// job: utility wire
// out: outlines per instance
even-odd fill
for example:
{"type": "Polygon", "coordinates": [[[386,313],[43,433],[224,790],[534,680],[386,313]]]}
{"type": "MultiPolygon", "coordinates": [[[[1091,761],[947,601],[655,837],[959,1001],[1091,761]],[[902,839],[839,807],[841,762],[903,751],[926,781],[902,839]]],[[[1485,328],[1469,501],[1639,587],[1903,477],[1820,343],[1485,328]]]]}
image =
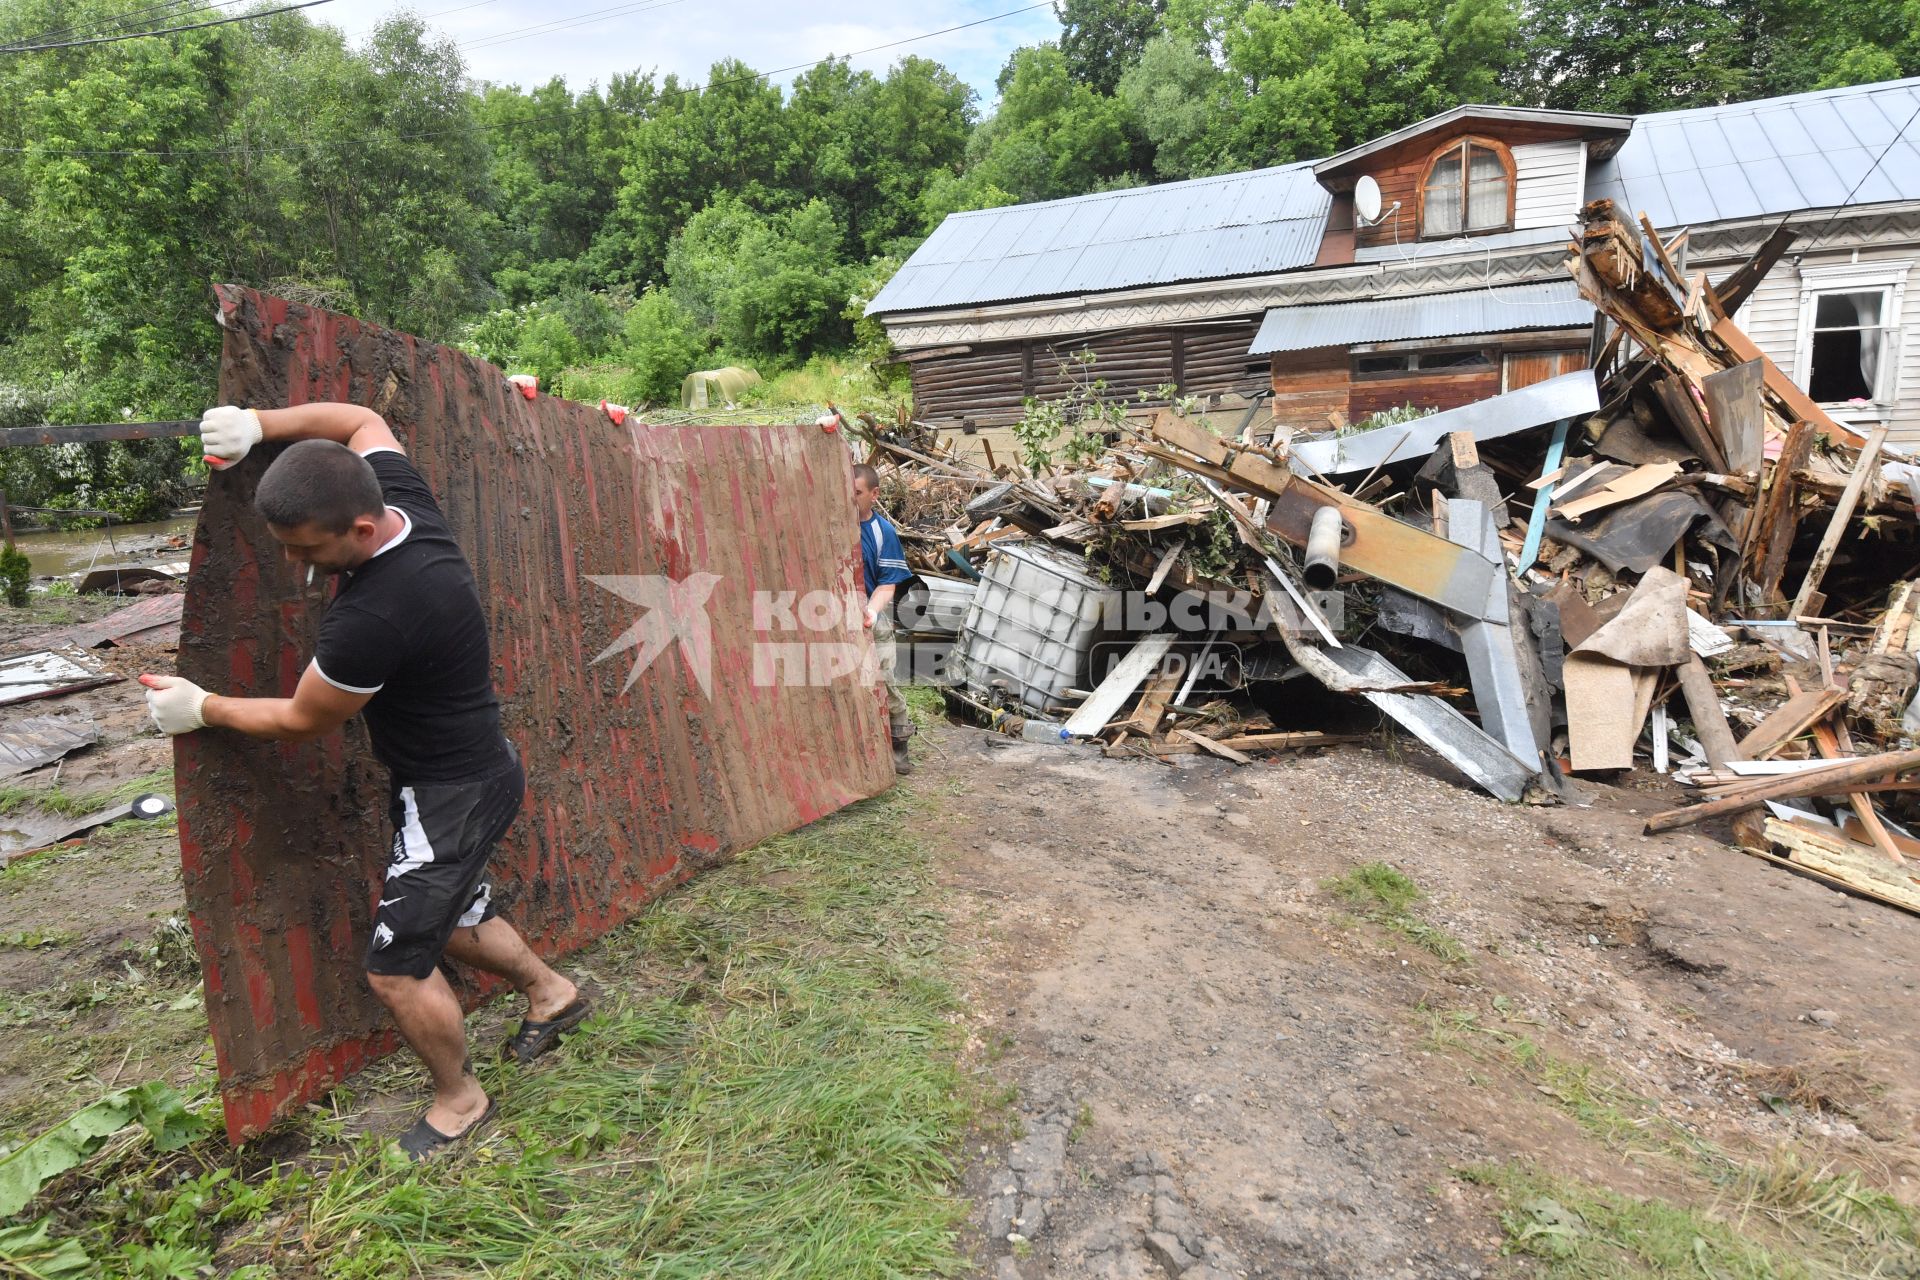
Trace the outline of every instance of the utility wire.
{"type": "MultiPolygon", "coordinates": [[[[122,14],[83,20],[36,34],[15,39],[7,44],[7,48],[34,45],[55,40],[65,36],[98,34],[109,31],[124,29],[137,19],[169,10],[180,10],[193,7],[193,0],[164,0],[154,4],[122,14]]],[[[161,20],[156,16],[146,18],[148,22],[161,20]]]]}
{"type": "Polygon", "coordinates": [[[256,19],[327,3],[331,0],[303,0],[303,3],[288,5],[273,9],[231,16],[204,22],[147,31],[142,31],[49,44],[9,47],[0,47],[0,53],[30,53],[116,42],[130,39],[145,38],[201,29],[256,19]]]}
{"type": "Polygon", "coordinates": [[[641,0],[637,3],[631,3],[517,29],[477,37],[458,46],[462,50],[485,48],[533,36],[604,21],[628,13],[655,9],[685,2],[682,0],[641,0]]]}
{"type": "Polygon", "coordinates": [[[1879,169],[1895,146],[1903,141],[1907,133],[1920,118],[1920,106],[1914,111],[1881,151],[1872,164],[1861,176],[1840,204],[1833,211],[1815,234],[1815,240],[1802,253],[1809,252],[1818,247],[1822,238],[1842,211],[1849,205],[1868,179],[1879,169]]]}
{"type": "MultiPolygon", "coordinates": [[[[189,160],[205,157],[309,151],[324,147],[373,146],[373,139],[290,144],[278,146],[159,150],[153,149],[48,149],[33,147],[0,147],[0,154],[26,154],[48,156],[90,156],[113,157],[152,156],[189,160]]],[[[1052,6],[1054,0],[1043,0],[1039,3],[949,27],[842,54],[834,54],[802,64],[662,92],[652,102],[657,103],[734,84],[750,82],[807,69],[832,61],[883,51],[1052,6]]],[[[394,135],[379,141],[409,141],[446,136],[459,130],[447,128],[394,135]]],[[[328,2],[324,0],[308,0],[309,4],[328,2]]]]}

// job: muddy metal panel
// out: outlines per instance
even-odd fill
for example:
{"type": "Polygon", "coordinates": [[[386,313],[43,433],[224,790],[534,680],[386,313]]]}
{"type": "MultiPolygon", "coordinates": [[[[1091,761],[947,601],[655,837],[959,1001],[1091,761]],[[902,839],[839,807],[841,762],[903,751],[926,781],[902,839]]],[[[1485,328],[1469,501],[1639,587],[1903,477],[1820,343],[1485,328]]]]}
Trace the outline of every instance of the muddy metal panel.
{"type": "MultiPolygon", "coordinates": [[[[260,407],[339,399],[379,407],[433,486],[472,563],[487,611],[505,728],[528,766],[528,800],[493,865],[508,916],[549,956],[591,942],[667,887],[745,846],[880,791],[893,781],[883,716],[872,690],[831,656],[860,641],[842,613],[815,612],[804,635],[771,635],[781,609],[754,610],[755,592],[855,591],[858,571],[848,461],[841,438],[810,427],[616,427],[598,410],[545,396],[526,402],[490,364],[398,333],[240,288],[222,287],[222,401],[260,407]],[[830,656],[824,661],[794,661],[796,640],[830,656]],[[661,651],[626,685],[635,660],[658,645],[661,651]],[[767,640],[784,643],[786,662],[768,662],[767,640]],[[642,643],[595,660],[628,633],[642,643]],[[593,579],[617,576],[626,598],[593,579]]],[[[239,1141],[398,1044],[385,1013],[368,994],[359,963],[391,835],[385,824],[387,784],[359,725],[309,745],[264,743],[213,730],[176,739],[184,883],[201,958],[230,1136],[239,1141]]],[[[250,503],[274,447],[212,478],[195,538],[179,672],[220,694],[288,696],[307,662],[331,586],[287,565],[250,503]]]]}

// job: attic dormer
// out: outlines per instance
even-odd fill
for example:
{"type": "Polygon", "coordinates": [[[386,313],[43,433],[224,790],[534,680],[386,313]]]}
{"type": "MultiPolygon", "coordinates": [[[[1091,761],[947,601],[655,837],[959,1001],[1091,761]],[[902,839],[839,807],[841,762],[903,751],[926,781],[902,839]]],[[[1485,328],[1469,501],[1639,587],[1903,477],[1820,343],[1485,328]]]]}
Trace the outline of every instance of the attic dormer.
{"type": "Polygon", "coordinates": [[[1398,245],[1404,247],[1571,225],[1582,202],[1587,164],[1614,154],[1632,128],[1634,117],[1583,112],[1464,105],[1333,156],[1314,166],[1315,178],[1334,195],[1319,266],[1352,261],[1355,250],[1398,245]],[[1362,177],[1371,177],[1380,189],[1381,213],[1369,223],[1355,217],[1354,192],[1362,177]]]}

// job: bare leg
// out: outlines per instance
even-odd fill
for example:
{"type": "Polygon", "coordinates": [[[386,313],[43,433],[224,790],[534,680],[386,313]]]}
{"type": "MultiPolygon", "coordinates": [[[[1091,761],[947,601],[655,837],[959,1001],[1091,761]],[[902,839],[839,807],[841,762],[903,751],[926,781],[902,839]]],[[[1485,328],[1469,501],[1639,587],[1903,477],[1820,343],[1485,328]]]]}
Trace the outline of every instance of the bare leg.
{"type": "Polygon", "coordinates": [[[504,978],[530,1001],[528,1017],[534,1021],[549,1021],[574,1001],[578,995],[577,986],[538,958],[508,921],[495,917],[475,926],[455,929],[447,944],[446,953],[462,963],[504,978]]]}
{"type": "Polygon", "coordinates": [[[405,1039],[425,1063],[432,1076],[434,1100],[427,1113],[428,1123],[442,1134],[459,1135],[484,1113],[489,1098],[468,1068],[463,1017],[457,997],[438,968],[423,980],[401,975],[367,974],[369,983],[377,998],[388,1008],[405,1039]]]}

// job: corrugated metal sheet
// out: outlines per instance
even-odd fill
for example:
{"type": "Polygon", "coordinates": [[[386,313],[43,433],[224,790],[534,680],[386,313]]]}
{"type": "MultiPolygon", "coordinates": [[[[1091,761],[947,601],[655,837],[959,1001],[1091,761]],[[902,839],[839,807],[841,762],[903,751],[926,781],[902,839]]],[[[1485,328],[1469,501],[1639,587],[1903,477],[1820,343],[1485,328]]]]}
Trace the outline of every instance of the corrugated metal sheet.
{"type": "MultiPolygon", "coordinates": [[[[488,622],[504,724],[528,769],[526,804],[492,861],[496,898],[543,954],[562,954],[591,941],[703,866],[894,783],[881,708],[872,689],[840,662],[863,642],[838,613],[821,632],[791,630],[808,609],[755,610],[755,591],[854,593],[858,566],[845,439],[810,428],[616,426],[594,408],[544,396],[524,401],[492,366],[452,349],[247,290],[219,290],[225,333],[220,388],[224,402],[269,405],[392,397],[384,411],[434,490],[472,564],[488,622]],[[673,632],[637,673],[631,650],[595,658],[659,611],[590,580],[598,574],[672,590],[673,632]]],[[[390,1020],[368,991],[359,964],[388,851],[387,782],[357,726],[306,745],[261,742],[222,732],[175,738],[183,872],[231,1137],[242,1139],[397,1044],[390,1020]]],[[[306,663],[328,591],[285,562],[251,502],[271,447],[212,477],[196,533],[179,662],[180,673],[224,694],[287,695],[306,663]]]]}
{"type": "Polygon", "coordinates": [[[1920,77],[1759,101],[1641,116],[1616,156],[1591,166],[1586,197],[1611,199],[1634,214],[1646,212],[1657,225],[1671,227],[1834,207],[1849,199],[1855,205],[1920,200],[1920,126],[1898,134],[1920,106],[1920,77]]]}
{"type": "Polygon", "coordinates": [[[1269,310],[1248,354],[1256,355],[1331,346],[1534,329],[1572,327],[1592,323],[1594,307],[1579,297],[1575,283],[1569,280],[1445,294],[1275,308],[1269,310]]]}
{"type": "Polygon", "coordinates": [[[1310,265],[1317,254],[1331,198],[1314,179],[1309,162],[1282,167],[1028,205],[950,215],[869,304],[867,314],[902,312],[1282,271],[1310,265]]]}

